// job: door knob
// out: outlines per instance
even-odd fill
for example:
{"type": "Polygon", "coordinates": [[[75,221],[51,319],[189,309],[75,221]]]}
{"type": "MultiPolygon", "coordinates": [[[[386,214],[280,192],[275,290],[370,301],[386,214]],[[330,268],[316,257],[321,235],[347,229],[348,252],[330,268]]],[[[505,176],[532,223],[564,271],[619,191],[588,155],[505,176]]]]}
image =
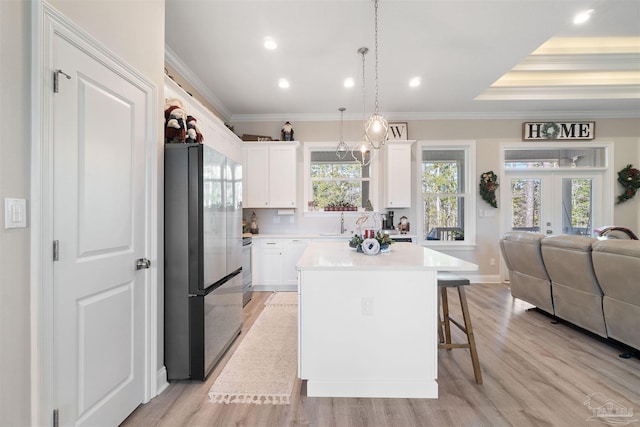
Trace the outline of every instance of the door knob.
{"type": "Polygon", "coordinates": [[[151,262],[151,261],[145,258],[141,258],[136,261],[136,268],[137,270],[146,269],[150,268],[151,262]]]}

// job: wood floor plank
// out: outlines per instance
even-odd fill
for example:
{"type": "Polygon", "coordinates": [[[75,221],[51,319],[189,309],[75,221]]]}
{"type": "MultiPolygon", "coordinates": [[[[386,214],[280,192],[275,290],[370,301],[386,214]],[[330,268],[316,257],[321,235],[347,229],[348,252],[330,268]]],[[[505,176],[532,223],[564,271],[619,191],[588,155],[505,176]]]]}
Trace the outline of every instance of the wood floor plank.
{"type": "MultiPolygon", "coordinates": [[[[159,396],[139,408],[124,422],[122,426],[143,426],[174,427],[178,426],[315,427],[455,427],[542,426],[565,427],[606,425],[588,420],[593,413],[584,403],[588,396],[598,393],[630,410],[640,418],[640,359],[619,359],[621,350],[562,322],[554,324],[551,318],[535,310],[528,311],[530,305],[511,297],[508,286],[501,284],[473,284],[466,290],[484,383],[480,385],[475,383],[468,349],[439,350],[439,399],[307,398],[305,383],[297,379],[290,405],[213,404],[208,401],[208,390],[261,311],[270,293],[256,292],[253,299],[245,308],[244,331],[205,382],[175,381],[159,396]]],[[[456,298],[449,298],[450,311],[460,317],[456,298]]],[[[464,340],[463,334],[454,327],[451,334],[454,340],[464,340]]]]}

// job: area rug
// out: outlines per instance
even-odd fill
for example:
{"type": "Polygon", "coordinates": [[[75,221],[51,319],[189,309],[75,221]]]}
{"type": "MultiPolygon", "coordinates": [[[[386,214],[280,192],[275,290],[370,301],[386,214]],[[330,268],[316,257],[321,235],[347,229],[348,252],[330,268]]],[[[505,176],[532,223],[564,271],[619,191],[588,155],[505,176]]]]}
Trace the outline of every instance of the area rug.
{"type": "Polygon", "coordinates": [[[217,403],[263,404],[284,405],[289,404],[297,373],[297,292],[278,292],[271,296],[260,314],[214,383],[209,392],[210,402],[217,403]]]}
{"type": "Polygon", "coordinates": [[[265,303],[266,306],[297,306],[298,300],[298,296],[297,292],[273,292],[269,297],[265,303]]]}

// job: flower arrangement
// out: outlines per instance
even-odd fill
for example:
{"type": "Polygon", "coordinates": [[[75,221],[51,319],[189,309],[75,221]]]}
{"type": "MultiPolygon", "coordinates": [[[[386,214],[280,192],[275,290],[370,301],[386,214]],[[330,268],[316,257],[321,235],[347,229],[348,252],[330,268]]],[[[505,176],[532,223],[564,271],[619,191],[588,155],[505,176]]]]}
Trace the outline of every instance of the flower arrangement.
{"type": "Polygon", "coordinates": [[[617,203],[619,204],[624,202],[632,198],[640,188],[640,172],[637,168],[633,168],[631,164],[628,164],[627,166],[618,172],[618,181],[625,189],[624,193],[617,197],[617,203]]]}
{"type": "MultiPolygon", "coordinates": [[[[393,242],[389,235],[380,231],[378,231],[373,238],[377,240],[380,245],[381,251],[386,251],[393,242]]],[[[349,242],[349,246],[356,249],[358,253],[359,252],[363,252],[362,248],[362,244],[365,239],[361,234],[355,234],[349,242]]]]}
{"type": "Polygon", "coordinates": [[[481,198],[492,206],[492,207],[497,208],[497,201],[495,193],[499,185],[497,181],[498,177],[493,171],[489,171],[482,174],[481,176],[479,185],[481,198]]]}

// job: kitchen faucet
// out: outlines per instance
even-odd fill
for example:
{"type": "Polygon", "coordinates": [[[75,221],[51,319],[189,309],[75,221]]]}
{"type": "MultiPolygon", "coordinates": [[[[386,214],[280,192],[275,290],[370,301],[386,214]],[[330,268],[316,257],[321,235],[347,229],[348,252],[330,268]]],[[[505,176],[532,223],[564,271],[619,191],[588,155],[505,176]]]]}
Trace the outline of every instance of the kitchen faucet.
{"type": "Polygon", "coordinates": [[[344,214],[345,213],[341,212],[340,225],[340,234],[344,234],[346,230],[344,220],[344,214]]]}

